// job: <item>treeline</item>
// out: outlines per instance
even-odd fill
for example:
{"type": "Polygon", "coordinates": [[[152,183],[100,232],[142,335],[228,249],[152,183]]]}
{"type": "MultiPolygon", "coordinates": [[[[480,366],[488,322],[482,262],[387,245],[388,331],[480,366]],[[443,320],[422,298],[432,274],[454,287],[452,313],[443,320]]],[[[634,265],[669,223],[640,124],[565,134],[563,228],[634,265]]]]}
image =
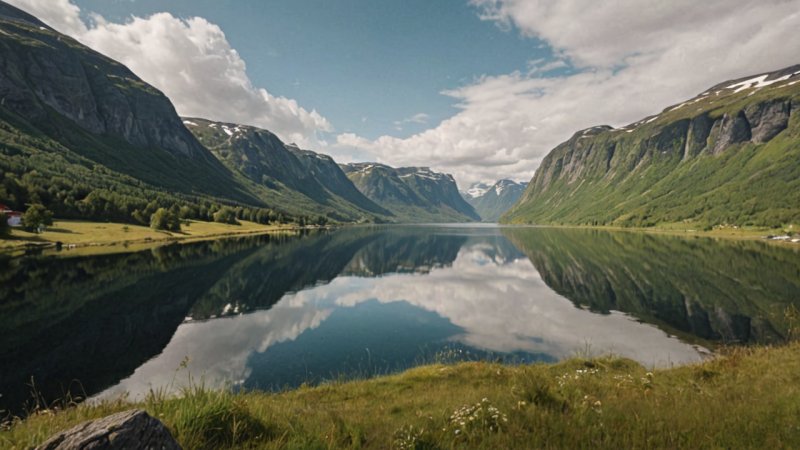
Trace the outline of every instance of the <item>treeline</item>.
{"type": "Polygon", "coordinates": [[[114,172],[63,149],[58,152],[45,152],[26,146],[27,142],[7,142],[0,143],[0,202],[17,211],[26,211],[31,205],[40,204],[52,211],[56,218],[117,222],[146,225],[150,225],[154,214],[161,209],[182,220],[214,221],[232,223],[243,220],[266,224],[275,223],[307,225],[315,224],[326,225],[329,219],[325,216],[300,216],[273,209],[238,204],[205,196],[193,196],[160,190],[133,178],[114,172]]]}

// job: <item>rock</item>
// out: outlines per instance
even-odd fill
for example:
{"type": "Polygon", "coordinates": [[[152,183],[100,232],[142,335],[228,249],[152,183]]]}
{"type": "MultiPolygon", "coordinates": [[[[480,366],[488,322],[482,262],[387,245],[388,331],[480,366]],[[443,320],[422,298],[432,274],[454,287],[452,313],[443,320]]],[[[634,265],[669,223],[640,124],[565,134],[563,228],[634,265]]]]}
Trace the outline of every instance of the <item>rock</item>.
{"type": "Polygon", "coordinates": [[[114,450],[120,449],[133,450],[137,449],[168,450],[181,449],[164,424],[141,410],[130,410],[99,419],[88,421],[53,436],[44,443],[37,447],[37,450],[114,450]]]}
{"type": "Polygon", "coordinates": [[[763,143],[770,140],[782,131],[787,128],[789,123],[791,103],[789,101],[778,99],[759,103],[746,108],[745,114],[752,128],[752,141],[758,143],[763,143]]]}
{"type": "Polygon", "coordinates": [[[714,122],[710,119],[709,114],[705,113],[692,119],[691,122],[686,140],[684,150],[684,159],[688,159],[699,155],[705,148],[714,122]]]}
{"type": "Polygon", "coordinates": [[[711,153],[715,155],[720,154],[732,145],[743,142],[749,141],[751,137],[751,133],[750,126],[744,113],[741,111],[734,116],[726,114],[723,116],[722,120],[715,123],[711,133],[717,132],[715,144],[711,153]]]}

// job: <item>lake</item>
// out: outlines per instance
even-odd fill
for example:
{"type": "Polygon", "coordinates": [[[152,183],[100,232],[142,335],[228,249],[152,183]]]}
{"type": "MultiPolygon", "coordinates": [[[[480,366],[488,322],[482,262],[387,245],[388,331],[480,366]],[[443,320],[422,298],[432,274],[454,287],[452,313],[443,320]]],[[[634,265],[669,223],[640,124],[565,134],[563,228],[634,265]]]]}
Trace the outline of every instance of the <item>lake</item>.
{"type": "Polygon", "coordinates": [[[186,384],[189,376],[209,386],[275,390],[324,381],[386,374],[425,363],[483,359],[508,363],[551,362],[577,355],[613,354],[631,358],[651,368],[701,361],[718,345],[784,342],[792,327],[791,308],[800,308],[800,251],[756,242],[578,229],[516,228],[478,225],[364,227],[169,245],[144,251],[94,256],[69,256],[69,252],[0,259],[0,409],[18,412],[34,404],[31,385],[35,385],[39,403],[71,397],[115,398],[125,393],[137,399],[151,389],[175,389],[186,384]]]}

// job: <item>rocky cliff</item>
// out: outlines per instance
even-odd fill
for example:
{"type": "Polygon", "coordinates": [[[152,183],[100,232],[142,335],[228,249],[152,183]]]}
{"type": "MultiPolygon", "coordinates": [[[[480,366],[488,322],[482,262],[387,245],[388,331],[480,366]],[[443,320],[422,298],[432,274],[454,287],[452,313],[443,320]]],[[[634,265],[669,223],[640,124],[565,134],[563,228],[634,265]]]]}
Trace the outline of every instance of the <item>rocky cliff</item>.
{"type": "Polygon", "coordinates": [[[26,145],[40,151],[64,154],[67,150],[118,173],[158,187],[193,195],[211,195],[254,205],[262,203],[234,180],[230,172],[211,155],[183,125],[172,104],[161,92],[144,82],[123,65],[50,28],[34,17],[0,1],[0,120],[4,129],[27,140],[26,145]]]}
{"type": "Polygon", "coordinates": [[[696,222],[700,224],[775,225],[800,222],[800,123],[797,112],[800,105],[800,65],[773,72],[724,82],[683,103],[668,108],[659,114],[621,128],[599,126],[580,131],[550,152],[541,164],[521,200],[505,217],[506,221],[517,223],[602,224],[645,226],[666,222],[696,222]]]}

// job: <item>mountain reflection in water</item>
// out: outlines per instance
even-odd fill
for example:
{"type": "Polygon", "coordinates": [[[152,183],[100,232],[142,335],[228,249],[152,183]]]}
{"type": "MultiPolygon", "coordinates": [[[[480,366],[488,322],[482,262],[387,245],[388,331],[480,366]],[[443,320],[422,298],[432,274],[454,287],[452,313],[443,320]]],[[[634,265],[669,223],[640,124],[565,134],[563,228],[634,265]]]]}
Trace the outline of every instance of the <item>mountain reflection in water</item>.
{"type": "Polygon", "coordinates": [[[43,257],[5,260],[0,293],[0,390],[0,407],[15,410],[26,400],[31,375],[45,398],[58,397],[76,379],[86,394],[112,398],[126,391],[137,397],[152,387],[180,386],[189,372],[211,386],[227,385],[271,389],[344,376],[365,376],[396,371],[448,355],[457,358],[502,360],[507,362],[554,361],[588,349],[594,353],[612,353],[656,366],[698,361],[713,342],[772,342],[784,340],[788,327],[784,312],[789,305],[800,305],[800,256],[793,250],[750,242],[719,241],[596,231],[530,228],[406,227],[349,228],[300,236],[267,236],[164,247],[139,253],[73,258],[43,257]],[[188,369],[175,372],[188,356],[188,369]]]}

